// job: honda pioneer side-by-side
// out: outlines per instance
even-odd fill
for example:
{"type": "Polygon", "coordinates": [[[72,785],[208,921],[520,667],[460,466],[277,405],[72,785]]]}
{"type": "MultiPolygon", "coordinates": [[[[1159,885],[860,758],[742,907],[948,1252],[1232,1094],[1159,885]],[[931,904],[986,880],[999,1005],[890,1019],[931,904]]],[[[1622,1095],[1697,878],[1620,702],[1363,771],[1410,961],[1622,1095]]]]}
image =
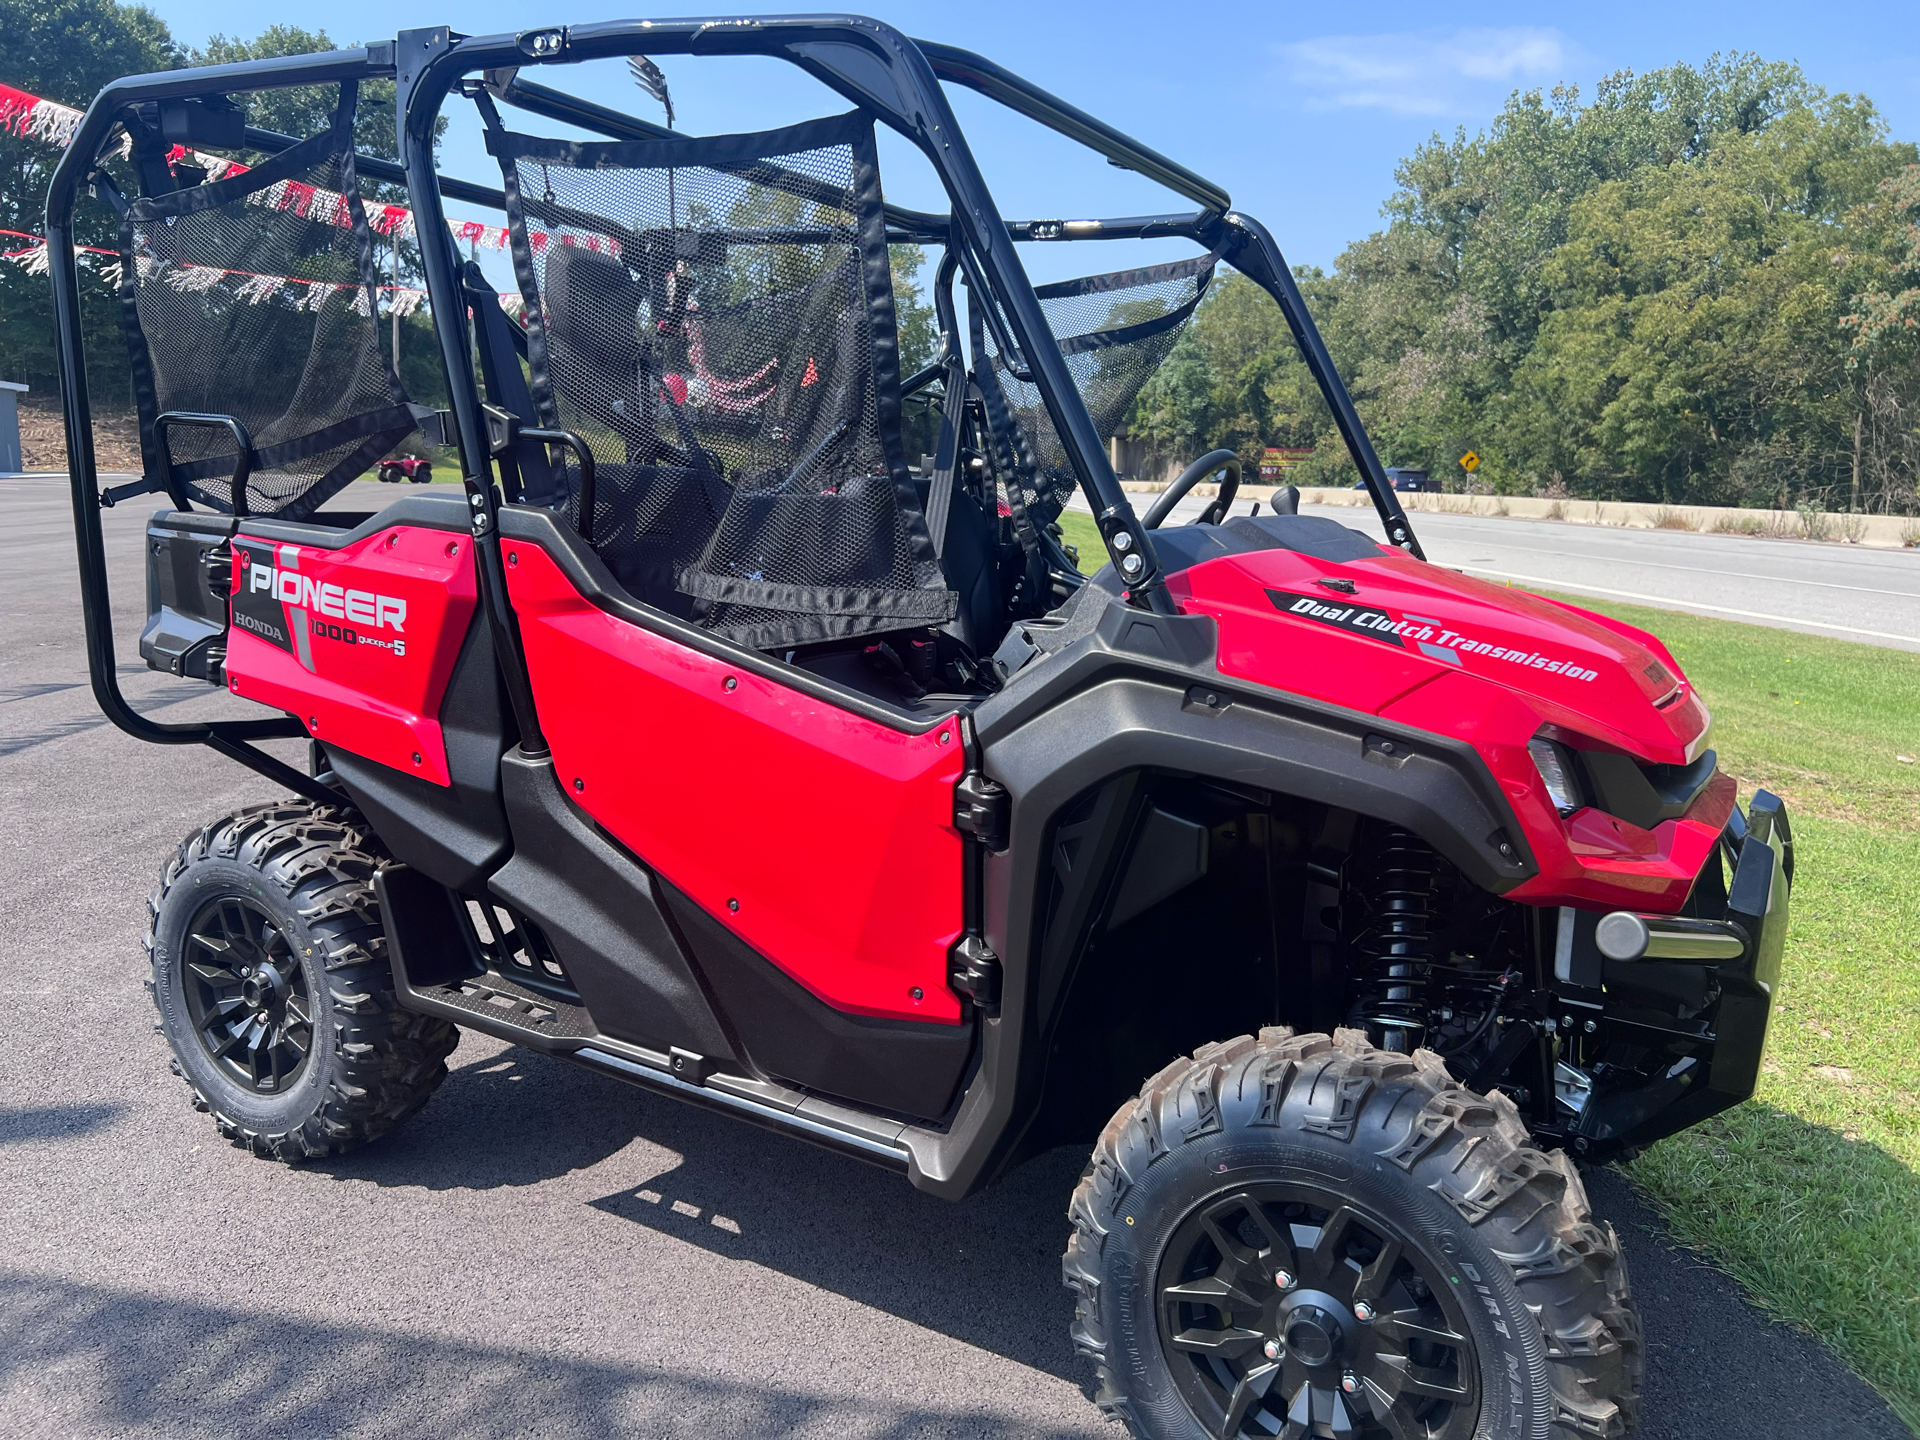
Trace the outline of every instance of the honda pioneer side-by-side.
{"type": "Polygon", "coordinates": [[[364,1145],[425,1105],[463,1026],[895,1170],[921,1189],[960,1200],[1042,1149],[1092,1147],[1064,1227],[1073,1345],[1098,1367],[1098,1402],[1141,1437],[1619,1437],[1634,1426],[1645,1357],[1616,1237],[1590,1210],[1577,1166],[1625,1154],[1747,1098],[1758,1075],[1794,869],[1785,810],[1717,770],[1705,707],[1659,640],[1613,621],[1429,565],[1272,237],[1216,185],[981,57],[851,16],[622,21],[482,37],[424,28],[360,49],[127,78],[95,99],[53,180],[47,224],[90,663],[107,716],[143,740],[213,746],[294,797],[208,821],[167,858],[151,901],[150,982],[178,1073],[226,1137],[290,1162],[364,1145]],[[1272,296],[1347,444],[1389,543],[1294,508],[1234,514],[1240,459],[1209,452],[1137,516],[1103,450],[1225,265],[1272,296]],[[973,90],[1174,192],[1187,209],[1120,219],[1010,219],[999,212],[948,104],[951,86],[973,90]],[[821,83],[829,113],[762,132],[691,135],[551,87],[553,67],[607,61],[663,95],[662,57],[785,59],[821,83]],[[104,485],[95,468],[73,236],[77,203],[118,215],[120,312],[140,412],[144,475],[104,485]],[[121,694],[100,508],[148,495],[146,662],[226,691],[219,719],[163,725],[121,694]],[[384,337],[382,255],[409,235],[445,375],[445,409],[408,394],[384,337]],[[1033,286],[1020,247],[1155,239],[1182,258],[1033,286]],[[405,491],[375,514],[343,508],[401,444],[457,447],[464,485],[405,491]],[[939,340],[932,358],[903,353],[889,246],[923,246],[939,340]],[[248,124],[249,93],[324,86],[333,122],[305,137],[248,124]],[[437,124],[460,107],[501,169],[486,184],[437,173],[437,124]],[[890,203],[880,173],[882,126],[939,182],[944,210],[890,203]],[[355,151],[362,87],[394,81],[399,162],[355,151]],[[1076,565],[1056,521],[1078,491],[1106,550],[1076,565]],[[1219,476],[1195,523],[1162,524],[1183,495],[1219,476]],[[500,228],[446,214],[446,202],[498,209],[500,228]]]}

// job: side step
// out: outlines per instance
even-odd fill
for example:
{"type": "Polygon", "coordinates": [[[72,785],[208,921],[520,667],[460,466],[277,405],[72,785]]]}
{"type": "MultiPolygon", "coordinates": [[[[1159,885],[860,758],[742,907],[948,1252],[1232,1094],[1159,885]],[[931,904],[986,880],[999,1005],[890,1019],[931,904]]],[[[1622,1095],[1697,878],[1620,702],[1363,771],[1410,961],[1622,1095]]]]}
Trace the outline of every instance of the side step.
{"type": "MultiPolygon", "coordinates": [[[[683,1052],[663,1053],[600,1034],[586,1008],[529,990],[495,971],[440,984],[415,984],[409,976],[401,926],[388,925],[388,947],[398,999],[404,1007],[570,1061],[615,1078],[745,1120],[901,1173],[908,1171],[909,1153],[901,1138],[908,1124],[836,1103],[768,1081],[708,1069],[705,1059],[683,1052]]],[[[388,901],[387,869],[375,877],[385,914],[395,914],[388,901]]]]}

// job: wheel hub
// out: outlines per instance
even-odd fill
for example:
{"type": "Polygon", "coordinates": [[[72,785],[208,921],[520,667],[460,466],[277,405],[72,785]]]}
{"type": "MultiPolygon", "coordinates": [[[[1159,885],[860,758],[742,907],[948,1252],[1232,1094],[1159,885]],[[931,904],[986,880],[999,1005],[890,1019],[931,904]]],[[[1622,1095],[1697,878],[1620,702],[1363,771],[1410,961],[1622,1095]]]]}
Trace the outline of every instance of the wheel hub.
{"type": "Polygon", "coordinates": [[[1310,1369],[1337,1364],[1351,1349],[1357,1323],[1348,1307],[1324,1292],[1311,1291],[1292,1296],[1281,1309],[1278,1319],[1279,1337],[1286,1351],[1310,1369]]]}
{"type": "Polygon", "coordinates": [[[287,988],[286,978],[271,962],[262,962],[245,973],[241,988],[242,997],[255,1011],[268,1011],[284,998],[287,988]]]}

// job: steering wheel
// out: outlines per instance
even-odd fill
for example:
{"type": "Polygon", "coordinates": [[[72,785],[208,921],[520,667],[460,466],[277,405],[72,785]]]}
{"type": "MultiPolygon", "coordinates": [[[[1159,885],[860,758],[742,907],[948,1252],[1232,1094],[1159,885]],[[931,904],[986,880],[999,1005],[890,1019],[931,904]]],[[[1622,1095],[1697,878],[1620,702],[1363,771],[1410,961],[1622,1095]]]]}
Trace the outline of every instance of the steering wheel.
{"type": "Polygon", "coordinates": [[[1225,517],[1237,491],[1241,475],[1241,464],[1236,452],[1226,449],[1216,449],[1194,461],[1158,496],[1144,518],[1143,527],[1148,530],[1157,529],[1172,510],[1198,483],[1217,471],[1225,470],[1226,474],[1216,498],[1192,523],[1217,524],[1225,517]]]}

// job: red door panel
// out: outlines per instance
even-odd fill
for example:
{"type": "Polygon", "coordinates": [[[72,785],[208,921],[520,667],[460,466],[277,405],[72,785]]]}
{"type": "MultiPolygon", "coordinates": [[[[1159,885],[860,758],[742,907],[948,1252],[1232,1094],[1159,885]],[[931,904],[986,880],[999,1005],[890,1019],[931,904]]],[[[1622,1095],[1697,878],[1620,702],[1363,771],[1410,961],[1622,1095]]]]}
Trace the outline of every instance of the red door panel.
{"type": "Polygon", "coordinates": [[[226,661],[229,688],[237,695],[294,713],[322,742],[442,785],[450,784],[438,710],[477,605],[470,540],[438,530],[396,525],[339,550],[281,543],[240,534],[233,539],[232,619],[226,661]]]}
{"type": "Polygon", "coordinates": [[[582,596],[538,545],[509,543],[507,572],[541,720],[563,784],[587,813],[711,914],[828,1004],[859,1014],[958,1023],[960,1003],[947,984],[947,950],[961,931],[962,840],[952,826],[952,789],[964,766],[956,719],[918,735],[902,733],[611,616],[582,596]]]}

